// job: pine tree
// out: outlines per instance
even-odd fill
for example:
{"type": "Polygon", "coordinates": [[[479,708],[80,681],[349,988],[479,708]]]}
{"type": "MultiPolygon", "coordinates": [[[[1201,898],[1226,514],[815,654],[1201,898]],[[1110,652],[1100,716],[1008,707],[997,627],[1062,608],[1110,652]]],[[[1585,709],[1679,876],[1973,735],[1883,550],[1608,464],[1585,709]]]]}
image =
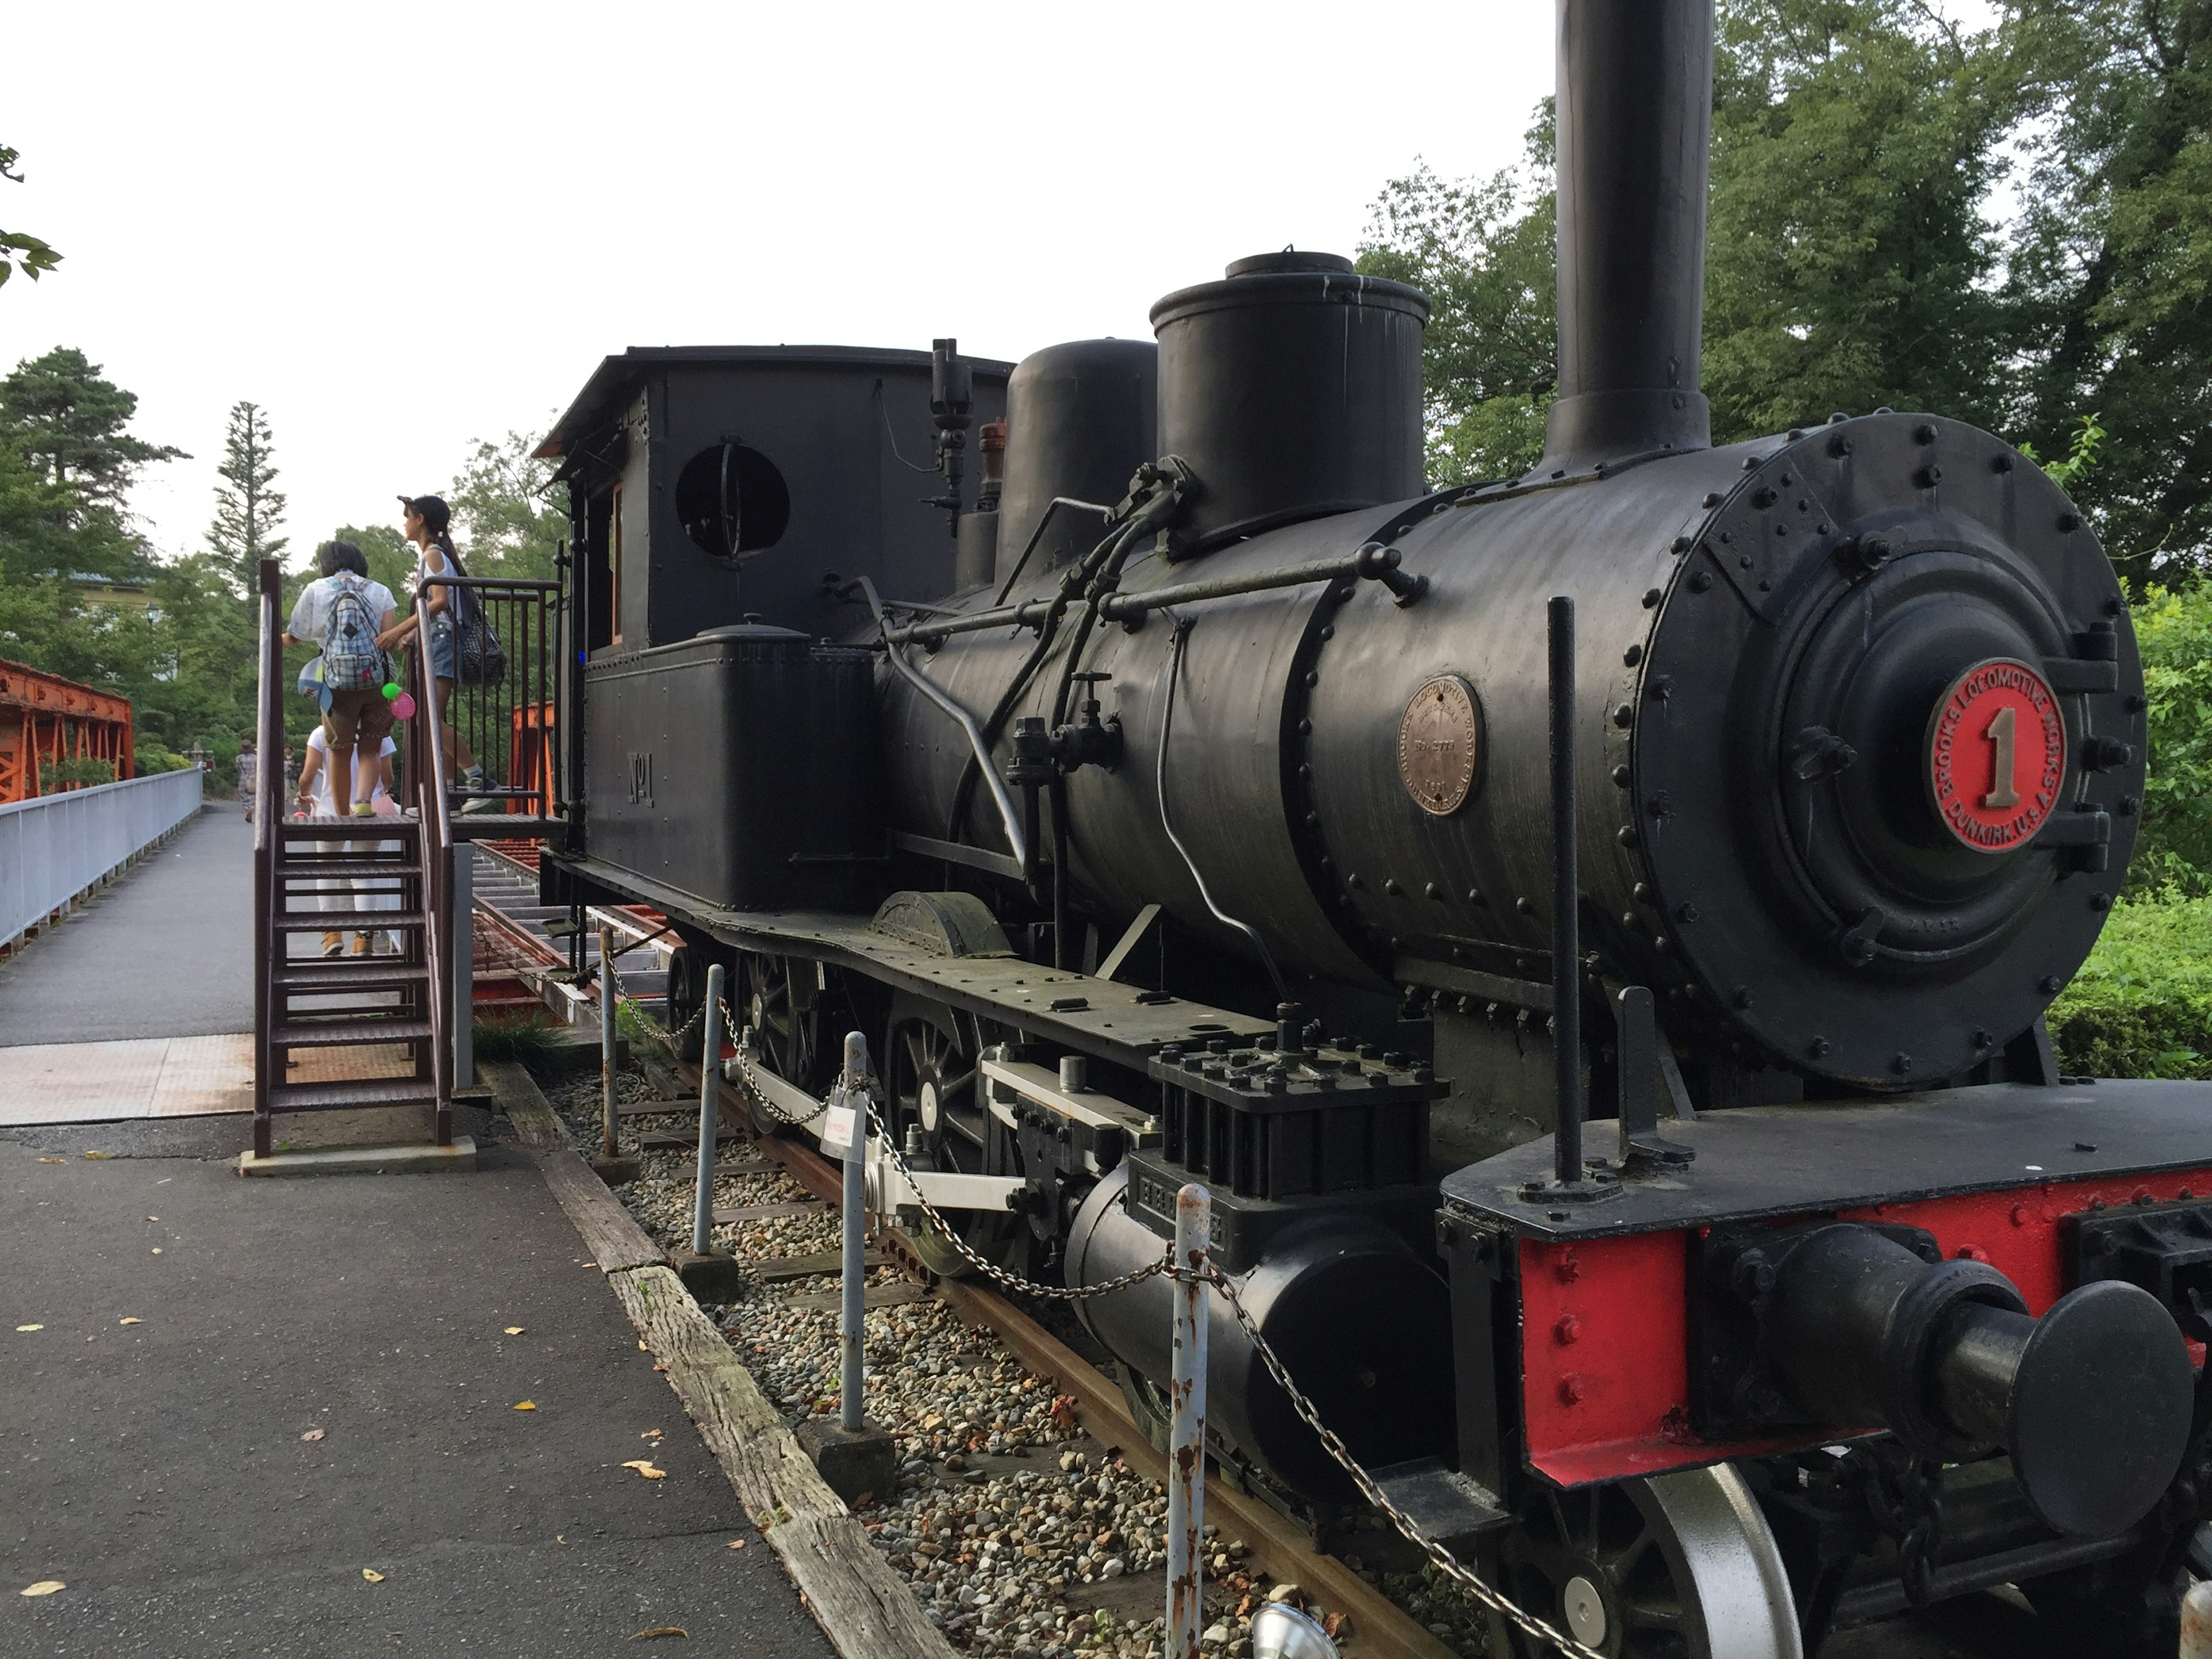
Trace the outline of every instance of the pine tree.
{"type": "Polygon", "coordinates": [[[231,409],[224,460],[220,464],[216,514],[206,539],[240,595],[250,599],[257,592],[258,562],[270,558],[281,559],[289,540],[274,533],[286,510],[286,498],[272,488],[279,474],[271,459],[272,443],[265,410],[242,399],[231,409]]]}

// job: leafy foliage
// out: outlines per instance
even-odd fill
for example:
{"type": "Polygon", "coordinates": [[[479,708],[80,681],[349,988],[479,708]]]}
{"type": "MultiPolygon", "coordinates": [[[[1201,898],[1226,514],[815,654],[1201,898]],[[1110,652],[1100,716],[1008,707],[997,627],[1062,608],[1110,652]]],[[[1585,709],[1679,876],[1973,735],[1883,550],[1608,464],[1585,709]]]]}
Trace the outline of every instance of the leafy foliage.
{"type": "MultiPolygon", "coordinates": [[[[24,233],[0,230],[0,284],[4,284],[16,270],[33,281],[59,263],[63,256],[41,239],[24,233]]],[[[0,144],[0,179],[21,184],[26,181],[17,169],[19,153],[15,149],[0,144]]]]}
{"type": "Polygon", "coordinates": [[[2136,894],[2162,889],[2199,896],[2212,895],[2212,585],[2199,582],[2180,592],[2153,586],[2132,609],[2134,628],[2143,662],[2150,767],[2139,838],[2130,866],[2129,890],[2136,894]]]}
{"type": "Polygon", "coordinates": [[[2212,0],[2008,0],[2008,39],[2021,61],[2033,116],[2032,161],[2008,289],[2021,373],[2017,423],[2027,436],[2055,449],[2079,409],[2100,409],[2111,431],[2104,467],[2080,484],[2084,506],[2121,569],[2134,578],[2212,564],[2212,458],[2202,439],[2212,416],[2212,0]]]}
{"type": "Polygon", "coordinates": [[[556,465],[532,458],[538,438],[512,430],[500,441],[480,440],[446,495],[454,517],[456,540],[464,562],[471,576],[550,580],[556,573],[556,554],[568,529],[565,509],[549,501],[545,492],[556,465]]]}
{"type": "Polygon", "coordinates": [[[1517,475],[1533,466],[1542,449],[1544,418],[1555,388],[1556,296],[1553,278],[1554,203],[1548,182],[1553,137],[1548,100],[1529,134],[1524,161],[1484,180],[1449,183],[1420,162],[1412,174],[1387,184],[1371,214],[1369,238],[1358,263],[1363,273],[1411,283],[1427,293],[1433,308],[1424,345],[1429,469],[1437,487],[1517,475]]]}
{"type": "Polygon", "coordinates": [[[1713,404],[1716,441],[1731,441],[1881,405],[1938,410],[1992,428],[2002,424],[2002,380],[1990,371],[2004,350],[2004,311],[1991,283],[2001,251],[1980,212],[2018,106],[2010,57],[1996,32],[1957,32],[1910,0],[1723,0],[1716,55],[1704,386],[1713,404]]]}
{"type": "Polygon", "coordinates": [[[2045,1016],[2063,1070],[2095,1076],[2212,1079],[2212,897],[2191,897],[2171,890],[2117,904],[2091,957],[2045,1016]]]}

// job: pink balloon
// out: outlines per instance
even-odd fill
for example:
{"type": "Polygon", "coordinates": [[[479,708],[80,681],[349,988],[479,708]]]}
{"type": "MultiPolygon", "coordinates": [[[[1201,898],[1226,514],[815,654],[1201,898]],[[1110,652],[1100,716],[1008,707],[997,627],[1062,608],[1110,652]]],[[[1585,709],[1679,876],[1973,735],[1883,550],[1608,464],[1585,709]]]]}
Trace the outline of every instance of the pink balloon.
{"type": "Polygon", "coordinates": [[[394,718],[404,720],[412,717],[416,706],[410,693],[402,691],[392,701],[391,706],[394,718]]]}

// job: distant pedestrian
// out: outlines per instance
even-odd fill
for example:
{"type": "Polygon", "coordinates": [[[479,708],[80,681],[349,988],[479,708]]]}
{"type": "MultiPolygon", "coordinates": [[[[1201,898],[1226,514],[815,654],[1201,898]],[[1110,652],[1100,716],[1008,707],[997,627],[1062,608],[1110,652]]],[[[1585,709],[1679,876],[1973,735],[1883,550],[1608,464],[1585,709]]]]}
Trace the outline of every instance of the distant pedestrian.
{"type": "Polygon", "coordinates": [[[248,822],[252,821],[258,774],[258,759],[255,739],[246,738],[242,740],[237,760],[238,795],[245,808],[245,814],[248,822]]]}
{"type": "MultiPolygon", "coordinates": [[[[484,769],[451,719],[450,706],[456,683],[457,590],[434,578],[464,576],[450,532],[451,514],[447,502],[434,495],[411,498],[402,495],[403,525],[406,538],[418,547],[418,565],[411,578],[411,591],[419,598],[427,598],[428,637],[422,646],[434,690],[447,763],[457,769],[459,786],[470,791],[487,788],[484,769]]],[[[398,625],[385,631],[377,642],[386,651],[396,651],[422,630],[422,618],[411,610],[398,625]]],[[[461,809],[470,813],[500,811],[500,803],[487,797],[471,798],[461,809]]]]}
{"type": "Polygon", "coordinates": [[[369,579],[364,556],[356,544],[335,541],[324,544],[316,555],[322,576],[302,590],[283,636],[286,644],[319,644],[324,705],[323,722],[337,778],[345,780],[348,801],[338,804],[339,815],[371,816],[374,809],[361,787],[374,775],[377,751],[394,724],[391,705],[382,694],[391,667],[377,637],[394,627],[398,604],[387,587],[369,579]]]}

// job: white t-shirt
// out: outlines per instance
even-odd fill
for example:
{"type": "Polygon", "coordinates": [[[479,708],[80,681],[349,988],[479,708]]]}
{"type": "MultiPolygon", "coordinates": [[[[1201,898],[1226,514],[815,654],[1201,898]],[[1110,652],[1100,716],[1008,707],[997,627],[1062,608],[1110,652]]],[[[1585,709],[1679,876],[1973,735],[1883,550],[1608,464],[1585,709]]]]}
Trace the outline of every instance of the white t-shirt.
{"type": "MultiPolygon", "coordinates": [[[[331,767],[327,736],[319,725],[311,732],[307,746],[323,757],[313,786],[313,798],[328,811],[331,810],[331,767]]],[[[389,798],[383,783],[381,766],[365,768],[358,749],[356,753],[356,795],[360,784],[367,781],[373,771],[375,780],[370,800],[372,805],[389,798]]],[[[380,757],[389,757],[396,753],[397,744],[390,736],[384,738],[380,757]]]]}
{"type": "Polygon", "coordinates": [[[362,596],[372,624],[381,630],[387,617],[398,609],[392,593],[380,583],[344,572],[312,582],[301,591],[286,631],[296,641],[320,644],[332,599],[341,586],[349,586],[362,596]]]}

